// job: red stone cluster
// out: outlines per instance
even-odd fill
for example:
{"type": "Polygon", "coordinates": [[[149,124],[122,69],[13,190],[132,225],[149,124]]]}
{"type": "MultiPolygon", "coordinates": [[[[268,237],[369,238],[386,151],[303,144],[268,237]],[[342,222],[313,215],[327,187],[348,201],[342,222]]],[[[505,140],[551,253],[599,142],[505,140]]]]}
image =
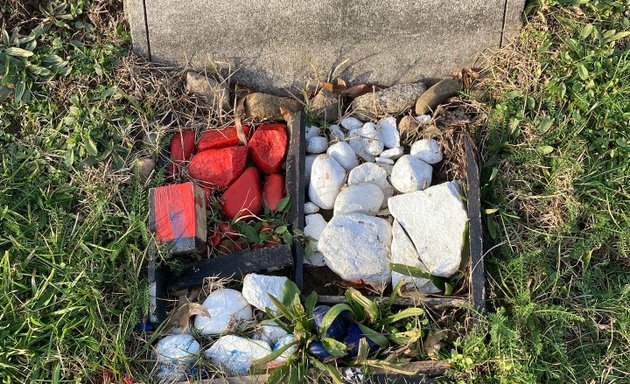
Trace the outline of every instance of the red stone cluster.
{"type": "Polygon", "coordinates": [[[188,174],[209,194],[221,192],[222,208],[228,219],[232,219],[258,215],[263,211],[263,203],[271,210],[277,210],[279,201],[285,196],[284,176],[279,173],[287,151],[287,138],[286,125],[281,123],[264,123],[254,129],[248,125],[243,126],[244,133],[249,138],[247,146],[240,145],[236,127],[230,127],[219,130],[208,130],[201,135],[199,142],[195,146],[195,134],[193,130],[180,131],[173,136],[170,147],[172,164],[169,169],[169,177],[174,178],[180,173],[180,166],[183,161],[189,161],[188,174]],[[264,178],[264,183],[261,182],[261,172],[264,178]]]}

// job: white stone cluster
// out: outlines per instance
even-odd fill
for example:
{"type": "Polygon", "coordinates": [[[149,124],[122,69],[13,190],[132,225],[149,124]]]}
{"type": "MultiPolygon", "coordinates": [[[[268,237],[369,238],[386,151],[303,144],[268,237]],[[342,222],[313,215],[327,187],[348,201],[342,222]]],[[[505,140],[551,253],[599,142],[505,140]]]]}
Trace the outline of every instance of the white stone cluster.
{"type": "MultiPolygon", "coordinates": [[[[226,288],[220,288],[212,291],[202,304],[210,315],[196,315],[193,324],[197,335],[219,338],[202,354],[204,358],[209,360],[221,370],[230,375],[246,375],[254,361],[265,357],[273,351],[294,341],[293,335],[271,322],[261,322],[248,337],[233,335],[239,323],[255,321],[253,309],[277,311],[277,307],[271,299],[270,294],[282,302],[285,286],[289,280],[285,277],[250,274],[244,277],[242,291],[226,288]]],[[[155,345],[154,354],[158,363],[158,378],[165,380],[179,380],[196,360],[200,359],[201,345],[190,332],[186,331],[164,337],[155,345]]],[[[297,352],[297,345],[289,348],[272,362],[280,365],[287,361],[291,355],[297,352]]]]}
{"type": "MultiPolygon", "coordinates": [[[[312,254],[305,262],[317,266],[327,266],[345,280],[364,283],[382,287],[390,283],[395,284],[402,281],[407,289],[428,293],[440,292],[430,280],[398,274],[390,270],[390,262],[422,269],[436,276],[449,277],[459,269],[467,224],[467,213],[456,181],[432,186],[433,166],[444,160],[440,143],[434,139],[422,139],[403,147],[395,117],[386,117],[376,121],[362,121],[351,115],[328,127],[307,127],[306,181],[308,185],[308,200],[305,205],[305,231],[312,254]]],[[[419,122],[431,116],[417,116],[419,122]]]]}

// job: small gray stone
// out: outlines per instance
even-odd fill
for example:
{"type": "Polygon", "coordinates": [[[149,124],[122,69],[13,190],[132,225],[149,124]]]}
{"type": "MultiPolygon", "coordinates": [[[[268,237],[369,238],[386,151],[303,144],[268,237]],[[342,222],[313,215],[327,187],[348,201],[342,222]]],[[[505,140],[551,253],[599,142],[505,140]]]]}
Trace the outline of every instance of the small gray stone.
{"type": "Polygon", "coordinates": [[[396,126],[396,118],[392,116],[381,119],[378,124],[378,129],[380,133],[383,140],[383,143],[386,148],[395,148],[400,147],[400,136],[398,130],[396,126]]]}
{"type": "MultiPolygon", "coordinates": [[[[298,345],[294,344],[286,349],[281,355],[274,359],[274,362],[284,363],[293,355],[298,351],[298,345]]],[[[296,342],[294,334],[288,334],[277,341],[273,346],[272,351],[275,351],[287,345],[296,342]]]]}
{"type": "Polygon", "coordinates": [[[455,79],[443,79],[431,87],[419,97],[415,105],[415,111],[418,116],[432,111],[444,100],[449,97],[456,95],[461,89],[461,84],[459,80],[455,79]]]}
{"type": "Polygon", "coordinates": [[[376,157],[375,159],[376,163],[390,165],[394,165],[395,163],[395,161],[393,159],[385,157],[376,157]]]}
{"type": "Polygon", "coordinates": [[[410,155],[406,155],[397,160],[392,170],[391,179],[392,186],[401,193],[409,193],[422,190],[427,188],[431,185],[432,175],[432,167],[428,164],[410,155]]]}
{"type": "Polygon", "coordinates": [[[431,123],[431,119],[432,119],[431,115],[425,114],[423,115],[419,115],[415,117],[415,120],[421,125],[428,125],[431,123]]]}
{"type": "MultiPolygon", "coordinates": [[[[420,260],[419,255],[412,242],[407,235],[404,230],[398,222],[394,221],[392,229],[391,263],[402,264],[428,272],[428,270],[420,260]]],[[[430,279],[407,276],[396,272],[392,272],[392,286],[395,287],[402,281],[404,285],[404,290],[413,290],[427,294],[440,292],[440,290],[434,285],[430,279]]]]}
{"type": "Polygon", "coordinates": [[[305,127],[305,140],[307,140],[313,137],[322,135],[321,134],[321,128],[317,126],[313,125],[305,127]]]}
{"type": "Polygon", "coordinates": [[[357,119],[357,118],[350,116],[351,117],[346,117],[341,120],[339,124],[344,128],[349,131],[356,129],[358,129],[362,127],[364,123],[357,119]]]}
{"type": "Polygon", "coordinates": [[[194,327],[202,334],[207,335],[224,333],[236,323],[240,321],[253,320],[253,315],[252,310],[247,301],[240,292],[232,289],[217,289],[209,294],[202,304],[207,310],[211,317],[200,315],[195,316],[194,327]]]}
{"type": "Polygon", "coordinates": [[[307,214],[313,214],[319,212],[320,208],[318,206],[311,202],[306,202],[304,206],[304,213],[307,214]]]}
{"type": "Polygon", "coordinates": [[[144,181],[148,180],[152,173],[155,168],[155,161],[153,158],[147,157],[145,158],[141,158],[136,161],[138,167],[141,180],[144,181]]]}
{"type": "Polygon", "coordinates": [[[383,287],[391,280],[391,272],[389,266],[389,259],[391,240],[391,226],[386,220],[358,213],[334,216],[326,227],[321,236],[319,245],[326,261],[327,266],[345,280],[370,284],[379,287],[383,287]]]}
{"type": "Polygon", "coordinates": [[[309,244],[314,252],[318,252],[318,241],[321,235],[327,224],[327,223],[321,214],[310,214],[305,216],[305,221],[304,234],[308,239],[309,244]]]}
{"type": "Polygon", "coordinates": [[[258,92],[247,94],[245,101],[245,112],[248,117],[256,121],[271,120],[282,120],[283,118],[280,112],[281,107],[291,112],[298,112],[301,108],[301,104],[295,100],[258,92]]]}
{"type": "Polygon", "coordinates": [[[380,155],[381,158],[386,158],[390,159],[395,160],[401,157],[404,153],[403,149],[400,147],[396,147],[394,148],[388,149],[382,152],[380,155]]]}
{"type": "Polygon", "coordinates": [[[338,119],[340,110],[339,101],[339,96],[331,91],[322,88],[315,96],[312,100],[311,111],[312,114],[315,119],[329,121],[334,121],[338,119]]]}
{"type": "Polygon", "coordinates": [[[380,154],[383,150],[384,146],[382,137],[375,124],[371,122],[366,122],[363,126],[361,130],[361,136],[363,137],[365,150],[371,155],[376,156],[380,154]]]}
{"type": "Polygon", "coordinates": [[[342,185],[346,179],[346,172],[342,166],[333,158],[325,154],[317,156],[312,165],[310,182],[308,191],[310,201],[317,205],[323,209],[332,209],[336,198],[342,185]]]}
{"type": "Polygon", "coordinates": [[[229,374],[238,376],[247,374],[253,361],[261,359],[265,357],[271,353],[271,348],[265,341],[250,339],[232,335],[226,335],[218,339],[209,349],[204,352],[204,356],[229,374]]]}
{"type": "Polygon", "coordinates": [[[276,324],[269,320],[266,320],[266,322],[261,323],[255,330],[251,338],[255,340],[260,340],[266,342],[270,346],[275,345],[280,339],[288,334],[285,330],[276,324]]]}
{"type": "Polygon", "coordinates": [[[155,353],[157,357],[157,362],[169,365],[185,365],[193,361],[200,350],[200,345],[190,334],[182,333],[183,334],[170,335],[163,338],[155,345],[155,353]]]}
{"type": "Polygon", "coordinates": [[[373,216],[377,214],[384,200],[383,192],[381,190],[377,185],[368,183],[363,183],[361,184],[351,185],[341,190],[335,201],[334,210],[334,215],[354,213],[361,213],[373,216]]]}
{"type": "Polygon", "coordinates": [[[329,137],[330,135],[331,142],[341,141],[345,140],[346,136],[345,134],[339,125],[333,124],[328,127],[329,137]]]}
{"type": "Polygon", "coordinates": [[[348,143],[351,147],[357,156],[361,157],[364,160],[368,162],[374,162],[374,155],[370,154],[367,150],[365,146],[365,141],[362,135],[362,128],[357,128],[359,129],[354,129],[349,131],[348,136],[348,143]]]}
{"type": "Polygon", "coordinates": [[[309,185],[312,170],[312,166],[315,160],[318,155],[309,155],[305,156],[305,172],[304,176],[306,185],[309,185]]]}
{"type": "Polygon", "coordinates": [[[388,198],[394,195],[394,189],[387,179],[387,170],[381,164],[367,163],[363,163],[351,171],[348,177],[348,184],[353,185],[365,183],[369,183],[377,185],[383,193],[384,199],[382,207],[384,207],[387,203],[388,198]]]}
{"type": "Polygon", "coordinates": [[[438,163],[443,160],[443,155],[440,144],[436,140],[432,139],[422,139],[412,144],[410,151],[410,154],[418,159],[423,161],[429,164],[434,164],[438,163]]]}
{"type": "Polygon", "coordinates": [[[420,259],[432,275],[444,277],[450,277],[458,270],[461,263],[462,250],[465,245],[464,235],[467,227],[468,219],[466,211],[459,192],[458,184],[454,182],[446,182],[421,191],[395,196],[389,199],[388,206],[393,217],[399,222],[411,239],[419,255],[420,259]]]}
{"type": "Polygon", "coordinates": [[[354,99],[351,106],[356,116],[367,120],[376,118],[381,116],[402,114],[404,112],[412,108],[417,99],[426,89],[425,83],[420,82],[406,84],[398,84],[380,91],[363,95],[354,99]]]}
{"type": "Polygon", "coordinates": [[[205,76],[189,70],[186,74],[186,91],[194,94],[199,97],[213,109],[219,111],[230,111],[230,95],[229,90],[226,84],[220,83],[214,79],[205,76]]]}
{"type": "Polygon", "coordinates": [[[263,311],[267,308],[270,308],[274,312],[278,310],[276,306],[269,297],[270,294],[282,302],[283,298],[284,287],[289,280],[283,276],[270,276],[251,273],[244,277],[242,293],[248,303],[258,309],[263,311]]]}
{"type": "Polygon", "coordinates": [[[320,252],[313,252],[313,253],[307,256],[306,254],[304,257],[304,263],[310,265],[321,267],[326,265],[324,257],[322,253],[320,252]]]}
{"type": "Polygon", "coordinates": [[[344,141],[340,141],[332,145],[328,148],[327,153],[330,157],[334,158],[345,170],[349,171],[355,167],[359,164],[357,156],[350,145],[344,141]]]}
{"type": "Polygon", "coordinates": [[[319,154],[325,152],[328,147],[328,142],[326,138],[321,136],[315,136],[307,139],[306,152],[313,154],[319,154]]]}
{"type": "Polygon", "coordinates": [[[420,123],[410,116],[404,116],[399,123],[398,128],[401,137],[406,138],[414,135],[418,133],[420,128],[420,123]]]}

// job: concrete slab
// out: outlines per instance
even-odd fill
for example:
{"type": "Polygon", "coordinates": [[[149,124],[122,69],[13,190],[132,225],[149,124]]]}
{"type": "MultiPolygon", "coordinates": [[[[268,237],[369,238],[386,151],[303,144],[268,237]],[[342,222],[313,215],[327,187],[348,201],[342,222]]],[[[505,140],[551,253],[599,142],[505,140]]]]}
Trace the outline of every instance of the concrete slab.
{"type": "Polygon", "coordinates": [[[276,93],[293,92],[303,87],[308,78],[325,78],[337,67],[336,75],[353,83],[368,82],[386,86],[426,79],[442,78],[464,67],[478,65],[481,53],[488,48],[498,47],[505,40],[504,31],[513,31],[520,25],[519,16],[526,0],[425,0],[421,1],[407,0],[374,1],[370,0],[294,0],[289,2],[281,0],[188,0],[125,0],[134,43],[134,50],[154,61],[203,67],[214,61],[238,70],[233,76],[233,80],[261,91],[276,93]]]}

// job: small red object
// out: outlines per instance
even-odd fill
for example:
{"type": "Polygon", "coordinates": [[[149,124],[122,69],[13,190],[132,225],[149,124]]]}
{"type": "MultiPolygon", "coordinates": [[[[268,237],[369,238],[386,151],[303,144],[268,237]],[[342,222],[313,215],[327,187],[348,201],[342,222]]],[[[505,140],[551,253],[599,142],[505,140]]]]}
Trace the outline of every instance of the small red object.
{"type": "Polygon", "coordinates": [[[169,168],[169,172],[168,176],[171,178],[175,178],[179,171],[179,166],[182,161],[190,160],[195,151],[195,132],[192,130],[184,130],[175,133],[171,139],[170,148],[170,159],[172,162],[169,168]]]}
{"type": "MultiPolygon", "coordinates": [[[[202,135],[197,146],[199,151],[204,151],[204,150],[221,148],[238,145],[239,139],[237,133],[237,129],[234,125],[226,128],[205,131],[202,135]]],[[[242,126],[245,136],[249,136],[250,128],[247,124],[242,126]]]]}
{"type": "Polygon", "coordinates": [[[154,234],[158,243],[165,245],[172,254],[180,254],[202,252],[206,249],[206,239],[207,235],[205,195],[202,189],[190,182],[149,189],[150,206],[149,227],[154,234]]]}
{"type": "Polygon", "coordinates": [[[245,167],[247,159],[247,147],[243,146],[236,146],[217,149],[212,149],[200,152],[193,156],[189,164],[188,168],[190,176],[200,182],[202,186],[221,190],[227,188],[243,171],[245,167]]]}
{"type": "Polygon", "coordinates": [[[249,167],[243,173],[223,194],[223,209],[226,215],[229,219],[233,219],[237,217],[245,217],[259,214],[262,210],[262,193],[260,183],[260,177],[258,171],[255,167],[249,167]]]}
{"type": "Polygon", "coordinates": [[[249,149],[249,153],[253,161],[260,170],[267,174],[273,174],[279,171],[286,154],[287,146],[287,128],[285,124],[277,123],[266,123],[260,125],[254,133],[248,145],[249,149]]]}
{"type": "Polygon", "coordinates": [[[285,179],[283,175],[279,174],[273,174],[268,176],[267,180],[263,188],[263,198],[265,203],[268,208],[274,211],[278,209],[278,203],[284,198],[285,194],[285,179]]]}

